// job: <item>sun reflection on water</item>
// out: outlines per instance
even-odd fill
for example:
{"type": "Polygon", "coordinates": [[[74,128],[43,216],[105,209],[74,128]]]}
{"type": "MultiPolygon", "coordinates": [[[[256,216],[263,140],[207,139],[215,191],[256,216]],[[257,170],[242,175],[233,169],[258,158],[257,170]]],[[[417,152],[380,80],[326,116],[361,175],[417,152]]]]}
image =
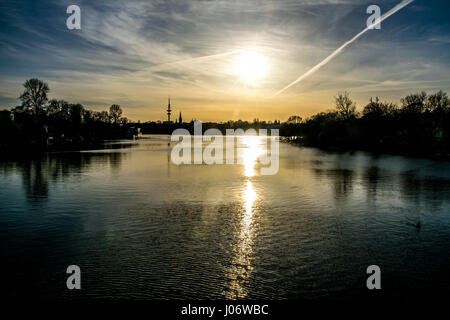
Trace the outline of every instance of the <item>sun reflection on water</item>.
{"type": "Polygon", "coordinates": [[[251,257],[253,253],[253,244],[255,236],[255,230],[253,213],[255,201],[257,200],[257,194],[254,189],[252,182],[248,180],[245,187],[242,192],[242,197],[244,201],[244,206],[245,210],[240,221],[240,227],[233,253],[234,253],[230,267],[227,271],[227,277],[230,281],[224,293],[224,296],[229,299],[241,299],[246,297],[248,293],[247,286],[248,281],[253,271],[253,267],[251,261],[251,257]]]}
{"type": "Polygon", "coordinates": [[[248,282],[253,271],[252,260],[254,240],[255,238],[255,204],[258,198],[258,195],[250,178],[255,175],[255,167],[258,158],[263,151],[258,137],[242,137],[245,148],[243,149],[242,158],[244,166],[244,174],[247,179],[242,191],[243,209],[240,217],[239,226],[239,230],[236,236],[236,242],[233,251],[233,255],[231,265],[228,269],[226,275],[229,280],[227,287],[223,293],[226,298],[231,299],[240,299],[245,298],[248,294],[248,282]]]}
{"type": "Polygon", "coordinates": [[[255,166],[257,163],[258,158],[262,155],[263,151],[264,151],[262,147],[260,137],[256,136],[244,136],[240,138],[244,147],[242,151],[242,161],[244,165],[244,173],[246,177],[253,177],[255,174],[255,166]]]}

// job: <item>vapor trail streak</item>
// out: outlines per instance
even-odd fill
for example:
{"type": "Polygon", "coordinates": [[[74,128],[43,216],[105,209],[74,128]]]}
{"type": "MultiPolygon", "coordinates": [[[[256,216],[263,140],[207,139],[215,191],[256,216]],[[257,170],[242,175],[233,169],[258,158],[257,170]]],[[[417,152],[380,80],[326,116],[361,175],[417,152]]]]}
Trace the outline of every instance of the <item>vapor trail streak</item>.
{"type": "Polygon", "coordinates": [[[180,64],[191,63],[195,63],[193,62],[200,61],[210,59],[223,57],[239,53],[245,51],[242,49],[237,49],[239,50],[235,50],[228,52],[211,55],[196,57],[180,60],[164,63],[152,66],[147,70],[149,70],[160,69],[158,68],[165,67],[180,64]]]}
{"type": "Polygon", "coordinates": [[[415,0],[404,0],[393,8],[381,16],[379,20],[375,21],[375,23],[367,27],[362,31],[355,36],[350,40],[346,42],[321,62],[312,68],[293,82],[288,85],[274,94],[273,98],[274,97],[284,92],[284,91],[298,83],[314,73],[329,62],[342,51],[342,50],[355,41],[369,30],[374,26],[379,23],[380,23],[394,14],[415,0]]]}

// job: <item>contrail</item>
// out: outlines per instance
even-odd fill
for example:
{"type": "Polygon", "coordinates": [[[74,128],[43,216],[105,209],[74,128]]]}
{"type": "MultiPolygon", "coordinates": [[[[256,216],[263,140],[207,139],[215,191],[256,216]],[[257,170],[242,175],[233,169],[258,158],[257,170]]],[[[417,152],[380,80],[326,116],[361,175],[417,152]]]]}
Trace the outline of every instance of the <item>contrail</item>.
{"type": "Polygon", "coordinates": [[[376,20],[375,23],[367,27],[362,31],[355,36],[350,40],[345,43],[326,58],[321,62],[312,68],[293,82],[288,85],[274,94],[273,98],[274,97],[280,94],[289,88],[298,83],[309,76],[314,73],[329,62],[342,51],[342,50],[355,41],[369,30],[374,26],[388,18],[395,13],[408,5],[415,0],[403,0],[403,1],[376,20]]]}
{"type": "Polygon", "coordinates": [[[241,49],[230,51],[228,52],[211,55],[196,57],[180,60],[168,62],[160,64],[154,65],[148,68],[148,70],[152,70],[157,69],[161,67],[171,66],[172,65],[188,63],[188,62],[192,63],[198,61],[209,59],[218,58],[222,57],[236,54],[244,51],[246,50],[241,49]]]}

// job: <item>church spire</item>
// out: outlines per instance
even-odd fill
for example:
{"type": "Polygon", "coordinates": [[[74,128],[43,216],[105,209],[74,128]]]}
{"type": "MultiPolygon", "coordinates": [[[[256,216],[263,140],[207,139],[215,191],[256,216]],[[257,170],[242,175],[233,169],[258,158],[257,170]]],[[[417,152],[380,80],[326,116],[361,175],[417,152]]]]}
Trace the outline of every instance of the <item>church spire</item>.
{"type": "Polygon", "coordinates": [[[180,111],[179,118],[179,122],[181,125],[182,121],[182,115],[180,111]]]}

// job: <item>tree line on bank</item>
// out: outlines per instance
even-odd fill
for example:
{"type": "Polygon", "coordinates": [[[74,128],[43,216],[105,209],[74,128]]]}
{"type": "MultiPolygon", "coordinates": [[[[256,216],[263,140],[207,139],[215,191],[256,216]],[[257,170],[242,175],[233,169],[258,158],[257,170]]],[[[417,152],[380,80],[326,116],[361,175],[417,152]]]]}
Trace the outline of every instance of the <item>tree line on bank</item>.
{"type": "Polygon", "coordinates": [[[356,106],[349,96],[348,92],[339,93],[335,98],[335,109],[327,112],[321,112],[305,120],[293,115],[282,127],[281,134],[288,137],[295,141],[307,146],[313,146],[327,149],[350,150],[366,150],[370,151],[396,153],[449,159],[450,151],[450,101],[446,92],[440,91],[429,95],[424,92],[408,95],[400,100],[400,105],[380,101],[378,97],[370,100],[360,113],[356,111],[356,106]]]}
{"type": "MultiPolygon", "coordinates": [[[[280,129],[280,134],[289,140],[303,145],[335,150],[363,150],[436,157],[449,158],[450,144],[450,101],[446,92],[440,91],[429,95],[424,92],[408,95],[400,100],[400,105],[382,101],[377,97],[364,106],[361,112],[357,112],[355,104],[350,97],[348,92],[339,93],[335,98],[335,106],[333,110],[319,113],[306,119],[297,115],[289,117],[287,121],[282,123],[278,120],[271,122],[260,121],[256,119],[252,122],[238,120],[219,123],[203,123],[203,129],[216,128],[225,133],[226,129],[273,128],[280,129]]],[[[56,99],[48,100],[49,86],[39,79],[29,79],[24,84],[24,90],[20,97],[22,104],[9,111],[0,111],[0,149],[3,153],[8,150],[35,150],[83,148],[102,140],[122,138],[126,137],[127,129],[133,126],[141,128],[143,133],[171,134],[176,128],[185,128],[193,132],[193,122],[176,123],[160,122],[130,123],[128,119],[122,116],[121,106],[114,104],[106,111],[94,111],[86,109],[83,105],[56,99]]]]}
{"type": "Polygon", "coordinates": [[[45,150],[49,148],[72,148],[81,147],[105,139],[124,137],[128,119],[122,116],[122,110],[119,105],[113,104],[108,111],[94,111],[86,109],[81,103],[70,103],[64,100],[48,99],[49,88],[48,84],[38,79],[29,79],[23,84],[24,90],[19,98],[22,102],[20,106],[15,107],[10,111],[2,112],[0,120],[0,150],[7,151],[45,150]]]}

